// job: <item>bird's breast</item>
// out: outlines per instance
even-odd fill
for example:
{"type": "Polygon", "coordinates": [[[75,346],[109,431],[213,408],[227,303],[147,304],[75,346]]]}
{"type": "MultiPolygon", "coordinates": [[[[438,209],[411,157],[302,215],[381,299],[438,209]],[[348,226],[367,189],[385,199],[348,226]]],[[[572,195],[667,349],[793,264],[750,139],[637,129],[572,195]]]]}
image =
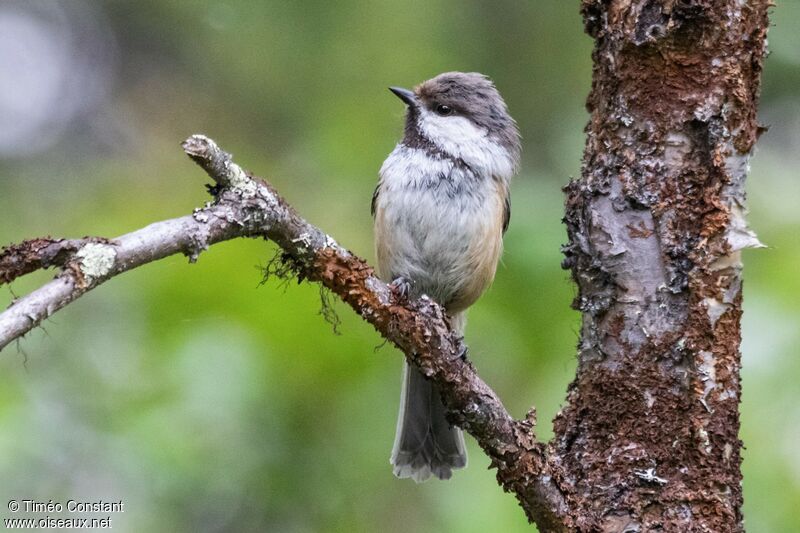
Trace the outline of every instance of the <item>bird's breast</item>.
{"type": "Polygon", "coordinates": [[[413,281],[415,292],[429,295],[455,313],[471,305],[492,282],[502,247],[502,226],[506,187],[501,181],[477,174],[467,167],[447,158],[430,156],[423,151],[401,147],[394,151],[381,170],[381,181],[375,207],[375,236],[379,270],[386,281],[402,276],[413,281]]]}

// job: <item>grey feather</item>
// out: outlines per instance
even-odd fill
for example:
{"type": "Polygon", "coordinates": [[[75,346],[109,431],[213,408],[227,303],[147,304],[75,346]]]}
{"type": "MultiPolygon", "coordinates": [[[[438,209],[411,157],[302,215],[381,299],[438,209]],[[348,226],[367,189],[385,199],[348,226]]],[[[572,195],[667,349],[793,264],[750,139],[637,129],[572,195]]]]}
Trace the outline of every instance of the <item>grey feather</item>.
{"type": "Polygon", "coordinates": [[[463,434],[460,429],[449,424],[445,417],[445,408],[436,387],[416,369],[410,367],[405,362],[403,372],[403,388],[396,436],[391,458],[395,476],[402,478],[412,478],[416,483],[424,482],[432,476],[442,479],[448,479],[453,475],[451,470],[466,467],[467,459],[463,434]]]}

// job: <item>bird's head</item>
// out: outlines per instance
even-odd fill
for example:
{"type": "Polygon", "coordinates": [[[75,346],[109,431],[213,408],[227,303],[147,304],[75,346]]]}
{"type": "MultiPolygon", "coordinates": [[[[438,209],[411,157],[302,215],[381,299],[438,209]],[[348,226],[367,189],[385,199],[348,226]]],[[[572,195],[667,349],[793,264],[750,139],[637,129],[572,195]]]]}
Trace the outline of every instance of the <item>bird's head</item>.
{"type": "Polygon", "coordinates": [[[404,143],[410,146],[437,150],[450,157],[461,159],[469,165],[480,167],[500,177],[509,178],[516,170],[520,154],[520,137],[516,123],[510,115],[503,99],[489,78],[478,73],[446,72],[422,83],[411,90],[395,87],[389,89],[408,105],[404,143]]]}

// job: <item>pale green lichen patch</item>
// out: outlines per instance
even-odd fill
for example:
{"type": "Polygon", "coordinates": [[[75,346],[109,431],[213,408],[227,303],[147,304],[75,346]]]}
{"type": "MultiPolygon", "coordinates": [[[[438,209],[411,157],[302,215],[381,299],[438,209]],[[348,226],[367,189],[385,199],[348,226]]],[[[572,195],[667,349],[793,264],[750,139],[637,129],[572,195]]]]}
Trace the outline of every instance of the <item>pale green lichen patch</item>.
{"type": "Polygon", "coordinates": [[[192,215],[195,220],[201,223],[205,223],[208,222],[209,218],[208,214],[201,209],[199,208],[195,208],[192,215]]]}
{"type": "Polygon", "coordinates": [[[116,257],[116,251],[114,247],[110,245],[94,243],[89,243],[84,246],[76,253],[76,257],[80,260],[80,269],[84,276],[90,281],[94,279],[101,278],[109,274],[114,265],[116,257]]]}
{"type": "Polygon", "coordinates": [[[251,198],[255,196],[258,190],[258,186],[256,182],[246,175],[242,168],[234,163],[230,163],[228,167],[228,181],[232,190],[245,198],[251,198]]]}

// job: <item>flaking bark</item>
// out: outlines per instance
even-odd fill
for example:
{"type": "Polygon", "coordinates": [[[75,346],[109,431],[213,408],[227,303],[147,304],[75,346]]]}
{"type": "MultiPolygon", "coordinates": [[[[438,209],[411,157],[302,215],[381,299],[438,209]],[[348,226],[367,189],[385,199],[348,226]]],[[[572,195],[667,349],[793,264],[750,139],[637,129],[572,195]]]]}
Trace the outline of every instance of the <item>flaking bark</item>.
{"type": "Polygon", "coordinates": [[[768,2],[759,0],[661,0],[615,1],[584,0],[582,8],[587,30],[595,39],[593,84],[587,107],[591,113],[581,178],[567,186],[566,221],[569,236],[565,262],[580,290],[573,305],[583,313],[578,372],[568,392],[568,404],[555,419],[555,448],[574,493],[569,498],[579,531],[742,531],[739,420],[740,380],[741,248],[760,245],[744,223],[744,182],[748,159],[760,130],[755,117],[767,25],[768,2]]]}

